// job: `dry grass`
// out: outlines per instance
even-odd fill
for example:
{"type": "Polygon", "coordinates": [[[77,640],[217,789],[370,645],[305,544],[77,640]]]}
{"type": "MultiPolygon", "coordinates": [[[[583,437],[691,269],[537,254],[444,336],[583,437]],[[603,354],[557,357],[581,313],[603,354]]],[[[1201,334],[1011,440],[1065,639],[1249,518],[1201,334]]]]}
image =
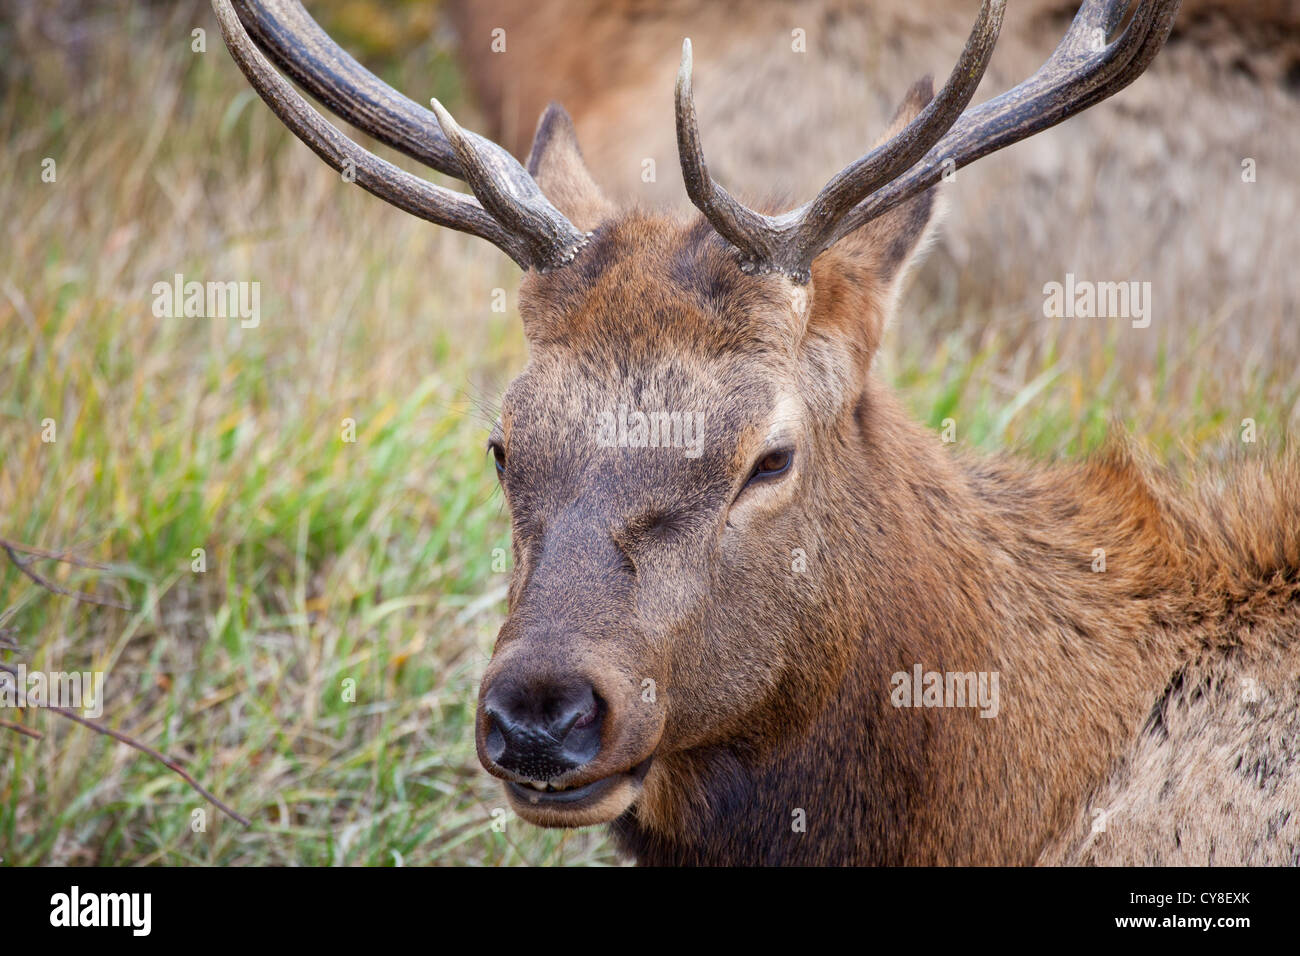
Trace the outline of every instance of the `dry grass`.
{"type": "MultiPolygon", "coordinates": [[[[471,732],[476,685],[499,618],[505,575],[492,573],[493,548],[509,546],[498,493],[483,447],[487,403],[524,357],[515,315],[491,312],[492,289],[516,285],[515,267],[492,249],[412,220],[344,184],[283,132],[234,70],[205,7],[173,12],[136,10],[124,23],[85,22],[87,59],[76,72],[50,47],[10,74],[0,120],[7,148],[0,189],[4,234],[0,276],[0,521],[7,536],[117,562],[121,573],[98,579],[64,568],[58,580],[122,593],[138,613],[89,608],[44,593],[10,567],[0,572],[0,603],[33,669],[107,671],[107,722],[182,757],[213,790],[258,822],[249,833],[211,813],[206,834],[190,832],[190,811],[203,803],[163,767],[43,712],[25,713],[45,741],[0,734],[0,854],[8,863],[466,863],[611,861],[599,835],[546,834],[515,822],[494,834],[491,813],[504,799],[477,766],[471,732]],[[261,326],[244,330],[236,320],[154,318],[152,286],[178,273],[189,279],[261,282],[261,326]],[[189,52],[193,24],[209,28],[206,54],[189,52]],[[40,160],[57,158],[57,183],[40,182],[40,160]],[[206,548],[206,573],[191,572],[192,549],[206,548]],[[55,419],[57,441],[42,443],[41,422],[55,419]],[[356,420],[356,443],[341,440],[346,418],[356,420]],[[355,680],[356,704],[344,701],[344,680],[355,680]]],[[[419,49],[403,80],[455,101],[457,85],[442,50],[419,49]]]]}
{"type": "MultiPolygon", "coordinates": [[[[12,568],[0,569],[0,626],[14,627],[23,652],[2,657],[41,669],[107,672],[106,722],[186,761],[197,777],[256,822],[247,832],[209,810],[205,833],[190,828],[201,801],[167,770],[108,740],[36,710],[21,715],[45,740],[0,732],[0,855],[6,863],[461,864],[615,862],[601,832],[557,834],[512,821],[495,833],[492,811],[504,803],[472,752],[475,691],[502,613],[505,574],[492,572],[493,549],[508,548],[508,528],[483,445],[495,395],[525,358],[516,314],[492,312],[493,289],[516,289],[515,267],[485,244],[417,222],[346,185],[280,128],[230,62],[206,5],[129,8],[88,15],[51,40],[37,16],[8,17],[0,31],[4,65],[0,125],[7,156],[0,173],[0,535],[113,563],[114,574],[51,567],[59,583],[117,594],[139,610],[92,609],[43,592],[12,568]],[[246,330],[236,320],[155,318],[152,287],[179,272],[188,279],[260,282],[262,324],[246,330]],[[207,53],[190,52],[190,29],[207,28],[207,53]],[[57,183],[40,181],[42,158],[57,160],[57,183]],[[194,548],[206,549],[206,572],[191,571],[194,548]],[[58,440],[42,442],[43,420],[54,419],[58,440]],[[344,419],[356,420],[356,442],[342,441],[344,419]]],[[[962,441],[1044,455],[1085,453],[1115,414],[1174,458],[1229,447],[1241,417],[1255,417],[1265,435],[1295,420],[1296,378],[1231,381],[1190,361],[1156,362],[1140,382],[1113,374],[1116,333],[1099,332],[1080,355],[1026,346],[1023,326],[984,316],[979,336],[953,331],[953,302],[903,322],[881,364],[926,421],[957,417],[962,441]]],[[[432,41],[408,50],[386,78],[420,98],[434,95],[465,109],[447,51],[432,41]]]]}

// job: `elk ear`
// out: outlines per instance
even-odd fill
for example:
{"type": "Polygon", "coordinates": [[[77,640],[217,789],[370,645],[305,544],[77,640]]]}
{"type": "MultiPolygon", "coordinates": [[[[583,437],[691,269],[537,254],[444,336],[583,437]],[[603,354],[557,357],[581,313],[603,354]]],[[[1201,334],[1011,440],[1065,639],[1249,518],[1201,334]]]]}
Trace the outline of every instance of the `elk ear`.
{"type": "MultiPolygon", "coordinates": [[[[830,315],[867,317],[866,344],[870,352],[874,352],[908,271],[921,260],[942,210],[940,200],[934,189],[928,189],[843,238],[813,263],[814,322],[819,311],[825,313],[822,318],[831,322],[830,315]]],[[[933,97],[933,80],[927,76],[910,89],[878,145],[897,135],[923,110],[933,97]]]]}
{"type": "Polygon", "coordinates": [[[579,228],[589,232],[614,213],[614,207],[603,195],[590,173],[581,154],[572,120],[566,111],[553,102],[545,110],[539,122],[527,163],[528,171],[551,203],[579,228]]]}
{"type": "MultiPolygon", "coordinates": [[[[896,286],[910,268],[920,263],[933,227],[941,217],[938,197],[935,189],[928,189],[874,220],[844,240],[851,248],[856,245],[860,254],[870,254],[879,281],[896,286]]],[[[899,135],[907,125],[921,113],[933,98],[933,78],[928,75],[913,85],[898,108],[888,128],[878,141],[879,145],[899,135]]]]}

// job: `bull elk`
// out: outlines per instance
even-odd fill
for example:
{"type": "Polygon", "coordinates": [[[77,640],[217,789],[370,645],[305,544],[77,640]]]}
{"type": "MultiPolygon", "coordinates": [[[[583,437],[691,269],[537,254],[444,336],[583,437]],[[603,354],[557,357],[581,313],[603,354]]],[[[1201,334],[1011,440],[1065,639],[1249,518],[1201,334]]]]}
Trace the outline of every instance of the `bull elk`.
{"type": "Polygon", "coordinates": [[[912,86],[883,140],[797,210],[770,215],[742,204],[709,175],[696,118],[688,40],[675,89],[681,172],[698,217],[618,210],[593,184],[566,113],[553,105],[542,116],[525,169],[502,147],[462,129],[436,100],[431,113],[384,85],[330,40],[295,0],[212,0],[228,47],[251,84],[285,124],[335,170],[353,169],[356,184],[405,211],[491,241],[526,271],[518,299],[531,358],[507,391],[489,442],[511,517],[514,558],[506,619],[481,685],[477,753],[521,818],[545,827],[610,824],[620,849],[646,864],[1300,863],[1300,472],[1292,460],[1224,467],[1189,483],[1172,478],[1121,437],[1088,462],[1051,466],[955,454],[908,416],[870,368],[905,275],[926,243],[941,175],[1056,124],[1112,95],[1142,74],[1170,32],[1179,0],[1085,0],[1056,51],[1027,81],[968,109],[997,39],[1005,0],[984,0],[956,67],[935,96],[928,79],[912,86]],[[353,143],[306,103],[270,61],[338,115],[389,146],[469,185],[473,198],[410,175],[353,143]]]}

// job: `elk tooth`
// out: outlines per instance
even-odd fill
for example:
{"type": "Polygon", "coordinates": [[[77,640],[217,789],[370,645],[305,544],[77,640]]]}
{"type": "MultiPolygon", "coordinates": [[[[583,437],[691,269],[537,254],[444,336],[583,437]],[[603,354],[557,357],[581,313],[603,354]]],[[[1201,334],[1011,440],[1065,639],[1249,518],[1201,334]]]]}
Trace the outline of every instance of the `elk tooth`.
{"type": "Polygon", "coordinates": [[[547,788],[548,784],[536,782],[531,782],[530,785],[536,790],[544,792],[547,788]]]}

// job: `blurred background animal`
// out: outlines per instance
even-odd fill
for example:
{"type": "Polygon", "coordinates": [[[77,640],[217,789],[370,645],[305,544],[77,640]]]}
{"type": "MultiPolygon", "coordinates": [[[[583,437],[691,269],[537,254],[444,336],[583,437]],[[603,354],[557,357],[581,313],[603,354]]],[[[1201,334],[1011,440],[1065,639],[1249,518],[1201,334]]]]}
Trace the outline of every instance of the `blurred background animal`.
{"type": "MultiPolygon", "coordinates": [[[[933,309],[940,327],[978,338],[993,324],[1042,355],[1083,356],[1105,335],[1094,323],[1043,321],[1043,286],[1068,274],[1091,281],[1150,281],[1154,328],[1122,331],[1116,358],[1129,381],[1146,380],[1163,342],[1167,360],[1196,362],[1226,377],[1290,375],[1300,357],[1300,174],[1300,3],[1295,0],[1185,0],[1171,40],[1146,75],[1102,110],[1089,111],[992,162],[958,172],[945,191],[951,205],[947,223],[905,306],[904,317],[933,309]]],[[[683,203],[669,95],[681,36],[691,36],[695,48],[697,102],[713,177],[735,194],[798,205],[872,141],[915,76],[928,70],[942,78],[962,47],[975,0],[726,0],[703,4],[682,0],[543,0],[449,0],[447,11],[458,30],[462,64],[490,124],[486,132],[524,156],[540,113],[550,99],[562,103],[573,117],[586,158],[601,186],[616,197],[649,203],[683,203]]],[[[1007,89],[1045,60],[1078,6],[1067,0],[1012,0],[993,60],[975,102],[1007,89]]]]}

